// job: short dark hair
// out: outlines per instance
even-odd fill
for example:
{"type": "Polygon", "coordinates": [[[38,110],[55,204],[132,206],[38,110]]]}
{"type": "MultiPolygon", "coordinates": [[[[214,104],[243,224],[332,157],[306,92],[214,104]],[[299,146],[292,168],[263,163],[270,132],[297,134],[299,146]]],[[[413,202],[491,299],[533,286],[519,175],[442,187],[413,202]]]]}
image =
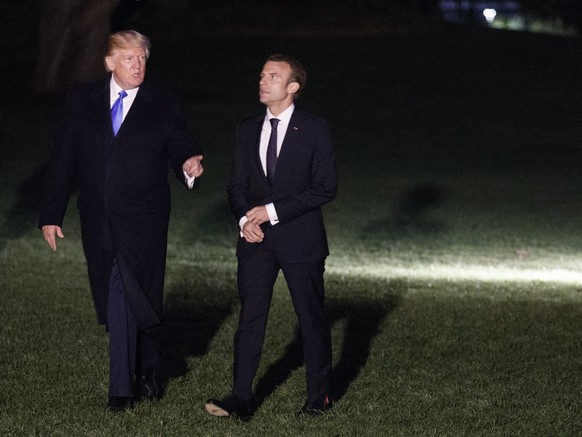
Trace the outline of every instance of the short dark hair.
{"type": "Polygon", "coordinates": [[[290,82],[295,82],[299,84],[299,87],[297,91],[294,95],[294,99],[298,98],[305,86],[306,82],[307,74],[303,66],[299,61],[292,57],[287,55],[281,54],[272,54],[267,58],[266,62],[285,62],[289,64],[291,68],[291,73],[290,82]]]}

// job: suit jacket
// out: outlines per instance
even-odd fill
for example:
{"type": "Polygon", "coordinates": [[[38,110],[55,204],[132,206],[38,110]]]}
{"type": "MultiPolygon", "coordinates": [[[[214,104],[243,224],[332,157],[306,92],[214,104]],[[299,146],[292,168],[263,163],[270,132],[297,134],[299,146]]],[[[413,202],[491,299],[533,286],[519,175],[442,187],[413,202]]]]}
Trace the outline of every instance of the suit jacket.
{"type": "MultiPolygon", "coordinates": [[[[270,185],[262,166],[259,155],[260,136],[265,113],[241,121],[237,127],[235,148],[231,172],[227,188],[231,210],[237,222],[253,207],[273,202],[280,222],[272,227],[268,222],[262,226],[269,238],[283,263],[300,263],[325,258],[329,253],[321,206],[335,198],[337,186],[336,169],[332,138],[327,121],[322,118],[295,108],[288,127],[277,162],[275,177],[270,185]]],[[[259,246],[239,238],[237,246],[237,257],[249,257],[259,246]]]]}
{"type": "Polygon", "coordinates": [[[145,83],[141,85],[134,101],[117,135],[113,135],[110,114],[109,80],[95,84],[84,85],[71,91],[65,101],[64,115],[47,172],[41,206],[39,225],[62,225],[71,191],[77,180],[79,192],[77,204],[80,214],[83,246],[87,261],[90,280],[99,322],[105,323],[108,284],[113,258],[117,259],[131,307],[137,318],[140,330],[160,324],[170,206],[170,191],[167,179],[169,166],[175,171],[178,178],[184,182],[181,166],[189,157],[203,153],[187,128],[179,99],[170,93],[163,92],[145,83]]]}

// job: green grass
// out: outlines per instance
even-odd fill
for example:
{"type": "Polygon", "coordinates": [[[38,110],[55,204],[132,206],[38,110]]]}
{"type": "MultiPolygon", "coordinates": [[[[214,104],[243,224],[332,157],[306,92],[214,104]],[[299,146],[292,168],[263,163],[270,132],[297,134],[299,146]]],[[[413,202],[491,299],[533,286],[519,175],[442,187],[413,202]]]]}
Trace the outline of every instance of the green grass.
{"type": "Polygon", "coordinates": [[[0,435],[178,436],[299,435],[579,435],[582,431],[580,411],[582,316],[581,150],[579,145],[582,84],[578,40],[500,32],[453,29],[430,37],[247,40],[205,39],[183,43],[180,47],[156,44],[148,75],[184,94],[193,128],[206,145],[204,181],[198,193],[187,193],[172,181],[174,201],[169,241],[164,344],[170,380],[163,400],[139,404],[130,414],[106,414],[107,380],[106,334],[96,324],[88,287],[75,207],[68,211],[64,240],[56,254],[50,254],[35,225],[38,196],[37,175],[51,140],[59,105],[54,102],[26,102],[3,115],[5,153],[0,167],[0,435]],[[259,108],[256,102],[257,73],[263,59],[272,51],[290,51],[304,61],[309,73],[309,85],[299,104],[328,116],[337,131],[340,183],[339,198],[325,208],[332,254],[327,263],[328,308],[332,325],[336,403],[329,415],[313,420],[296,419],[293,414],[305,400],[304,374],[296,338],[296,322],[283,279],[277,282],[263,358],[256,382],[259,407],[251,423],[215,419],[204,412],[204,400],[229,392],[233,335],[237,320],[234,245],[237,235],[226,205],[225,182],[235,121],[259,108]]]}

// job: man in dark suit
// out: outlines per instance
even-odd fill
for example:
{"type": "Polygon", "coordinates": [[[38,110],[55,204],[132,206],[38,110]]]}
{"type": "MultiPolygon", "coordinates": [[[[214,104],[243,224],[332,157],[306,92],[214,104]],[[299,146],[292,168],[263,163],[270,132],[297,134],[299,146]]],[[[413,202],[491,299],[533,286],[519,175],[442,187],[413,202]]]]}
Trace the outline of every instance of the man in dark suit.
{"type": "Polygon", "coordinates": [[[82,86],[71,91],[66,100],[63,119],[47,171],[40,213],[39,226],[52,251],[57,250],[56,237],[64,238],[62,226],[70,194],[75,180],[79,189],[77,204],[80,215],[82,239],[90,283],[99,323],[105,324],[109,333],[110,382],[108,408],[112,411],[122,411],[132,408],[135,398],[157,399],[161,394],[159,373],[162,363],[151,330],[161,323],[162,304],[170,205],[170,191],[167,179],[168,167],[172,168],[182,182],[192,188],[194,180],[203,173],[201,149],[187,128],[179,99],[170,93],[164,92],[144,83],[150,44],[146,37],[134,31],[123,31],[110,35],[105,58],[105,67],[112,75],[107,81],[82,86]]]}
{"type": "Polygon", "coordinates": [[[237,278],[241,309],[238,328],[234,342],[233,391],[224,399],[210,399],[206,405],[207,412],[217,416],[234,416],[247,420],[251,415],[252,384],[259,364],[274,284],[280,269],[285,277],[299,322],[306,368],[307,398],[299,413],[318,416],[332,406],[330,394],[330,377],[332,362],[330,331],[324,308],[324,263],[329,252],[321,207],[336,197],[336,167],[332,140],[327,122],[322,118],[296,109],[294,102],[305,84],[306,74],[301,64],[293,58],[282,55],[272,55],[267,60],[260,75],[259,99],[267,108],[266,112],[242,121],[238,126],[232,168],[227,188],[232,212],[240,226],[240,236],[237,246],[238,267],[237,278]]]}

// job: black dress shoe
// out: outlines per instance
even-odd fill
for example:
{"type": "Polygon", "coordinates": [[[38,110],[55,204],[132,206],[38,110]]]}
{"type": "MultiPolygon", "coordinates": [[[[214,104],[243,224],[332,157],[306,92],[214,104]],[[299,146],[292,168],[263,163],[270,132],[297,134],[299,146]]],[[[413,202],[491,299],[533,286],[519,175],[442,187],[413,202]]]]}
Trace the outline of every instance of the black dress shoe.
{"type": "Polygon", "coordinates": [[[114,397],[110,397],[107,406],[108,410],[114,412],[122,412],[127,410],[131,410],[133,407],[133,398],[129,397],[118,397],[112,396],[114,397]]]}
{"type": "Polygon", "coordinates": [[[332,408],[333,403],[329,395],[325,395],[314,400],[307,400],[301,409],[297,414],[299,416],[303,415],[312,416],[316,416],[321,415],[332,408]]]}
{"type": "Polygon", "coordinates": [[[212,415],[220,417],[231,417],[246,421],[250,420],[251,414],[251,407],[250,402],[233,395],[231,395],[221,400],[213,399],[209,399],[206,404],[206,410],[212,415]]]}
{"type": "Polygon", "coordinates": [[[162,394],[162,382],[159,373],[158,369],[152,369],[141,373],[138,378],[138,400],[156,400],[161,398],[162,394]]]}

